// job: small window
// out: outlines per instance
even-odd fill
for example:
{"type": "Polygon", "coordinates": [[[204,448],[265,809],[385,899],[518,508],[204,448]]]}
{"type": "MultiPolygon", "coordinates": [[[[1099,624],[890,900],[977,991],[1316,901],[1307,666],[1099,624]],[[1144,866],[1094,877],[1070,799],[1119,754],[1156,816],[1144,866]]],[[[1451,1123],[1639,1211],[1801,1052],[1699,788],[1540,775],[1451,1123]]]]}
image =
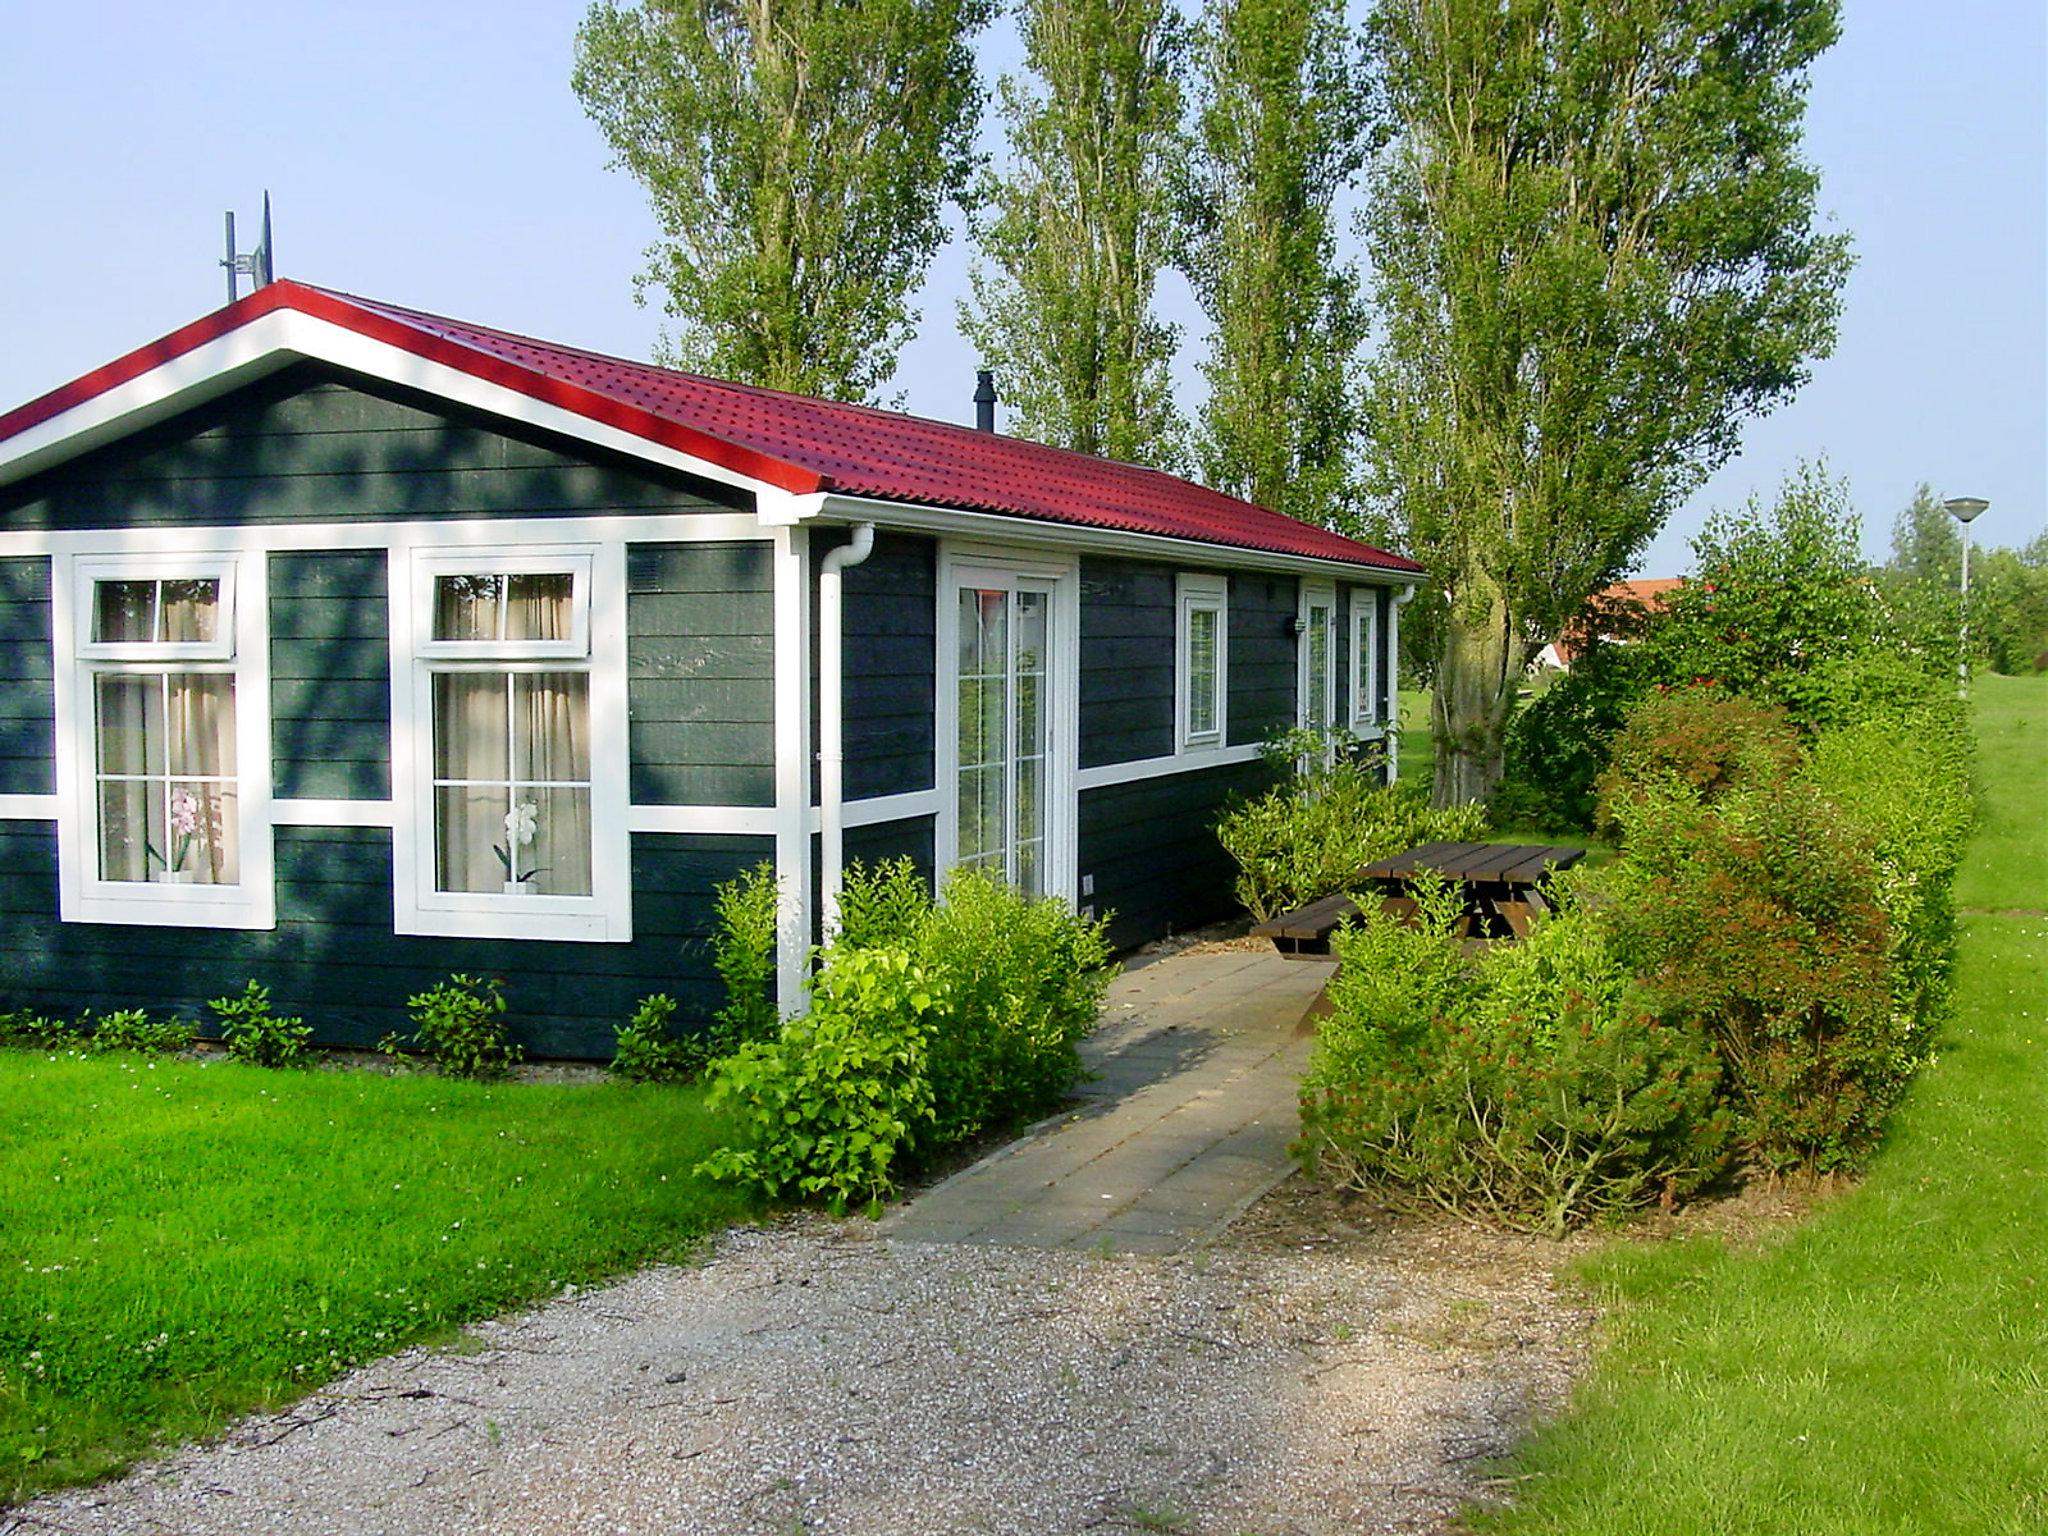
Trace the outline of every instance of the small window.
{"type": "Polygon", "coordinates": [[[83,629],[77,653],[83,658],[113,661],[228,660],[232,657],[234,628],[232,568],[172,576],[102,573],[87,568],[87,597],[82,606],[83,629]]]}
{"type": "Polygon", "coordinates": [[[1176,673],[1180,749],[1220,748],[1224,741],[1227,688],[1227,583],[1220,577],[1182,575],[1178,582],[1177,662],[1176,673]]]}
{"type": "Polygon", "coordinates": [[[1301,595],[1298,686],[1299,698],[1299,725],[1309,730],[1328,735],[1336,724],[1335,663],[1337,659],[1335,632],[1335,590],[1331,587],[1304,584],[1301,595]]]}
{"type": "Polygon", "coordinates": [[[1373,588],[1353,589],[1351,596],[1351,677],[1352,681],[1351,728],[1358,733],[1378,725],[1382,717],[1378,655],[1378,594],[1373,588]]]}
{"type": "Polygon", "coordinates": [[[435,658],[496,658],[519,659],[580,658],[589,655],[589,561],[580,557],[534,563],[522,558],[508,566],[434,570],[426,597],[430,616],[420,654],[435,658]]]}

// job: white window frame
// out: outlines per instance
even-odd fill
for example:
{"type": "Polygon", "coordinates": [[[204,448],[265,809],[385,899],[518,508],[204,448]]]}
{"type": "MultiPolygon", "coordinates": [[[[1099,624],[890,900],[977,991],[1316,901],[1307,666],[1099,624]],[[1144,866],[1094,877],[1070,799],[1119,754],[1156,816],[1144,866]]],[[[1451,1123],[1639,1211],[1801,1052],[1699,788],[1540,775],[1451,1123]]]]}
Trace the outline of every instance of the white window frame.
{"type": "Polygon", "coordinates": [[[632,938],[625,630],[625,543],[606,541],[539,545],[405,544],[391,549],[392,618],[394,930],[397,934],[573,942],[628,942],[632,938]],[[433,751],[433,678],[438,670],[587,671],[591,784],[592,888],[589,896],[436,890],[436,822],[433,751]],[[574,617],[569,638],[555,641],[440,641],[433,638],[436,577],[455,575],[518,575],[567,571],[572,576],[574,617]]]}
{"type": "Polygon", "coordinates": [[[267,560],[261,553],[214,549],[199,544],[154,553],[85,549],[53,554],[52,582],[59,859],[59,916],[62,921],[190,928],[265,930],[276,927],[270,781],[270,687],[267,635],[267,560]],[[233,677],[235,695],[235,768],[239,877],[235,885],[111,881],[101,877],[96,679],[102,672],[145,669],[213,672],[233,677]],[[102,581],[171,581],[208,578],[219,582],[219,624],[214,641],[174,643],[99,642],[93,638],[95,583],[102,581]]]}
{"type": "Polygon", "coordinates": [[[1302,582],[1300,589],[1297,617],[1299,628],[1297,652],[1297,724],[1305,729],[1314,725],[1309,706],[1310,664],[1314,610],[1320,605],[1328,612],[1325,655],[1326,659],[1321,716],[1326,729],[1339,725],[1336,688],[1337,662],[1336,586],[1330,583],[1302,582]]]}
{"type": "Polygon", "coordinates": [[[1228,579],[1222,576],[1181,572],[1176,579],[1176,638],[1175,683],[1176,752],[1185,754],[1220,749],[1227,741],[1228,665],[1228,579]],[[1216,623],[1216,646],[1214,727],[1197,733],[1193,728],[1192,616],[1196,611],[1214,612],[1216,623]]]}
{"type": "Polygon", "coordinates": [[[1381,677],[1378,614],[1378,589],[1366,587],[1351,590],[1350,659],[1351,678],[1349,719],[1351,731],[1359,735],[1377,731],[1383,723],[1382,681],[1381,677]]]}

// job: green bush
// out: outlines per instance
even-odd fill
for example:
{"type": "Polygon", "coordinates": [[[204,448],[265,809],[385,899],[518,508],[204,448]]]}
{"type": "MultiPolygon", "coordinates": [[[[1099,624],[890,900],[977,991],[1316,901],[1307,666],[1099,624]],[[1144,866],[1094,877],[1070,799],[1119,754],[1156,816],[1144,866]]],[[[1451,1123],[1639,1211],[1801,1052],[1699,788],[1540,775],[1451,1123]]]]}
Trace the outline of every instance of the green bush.
{"type": "Polygon", "coordinates": [[[220,1023],[222,1041],[232,1058],[266,1068],[296,1067],[305,1064],[312,1030],[301,1018],[273,1014],[267,988],[251,979],[239,997],[230,995],[211,1000],[208,1005],[220,1023]]]}
{"type": "Polygon", "coordinates": [[[855,1201],[878,1202],[893,1189],[892,1169],[921,1126],[933,1120],[933,1093],[927,1066],[932,1016],[943,1008],[944,988],[900,948],[842,949],[813,983],[808,1014],[785,1022],[773,1042],[750,1041],[717,1063],[711,1081],[711,1108],[728,1114],[735,1128],[733,1140],[698,1166],[701,1175],[755,1189],[768,1196],[820,1199],[836,1212],[855,1201]]]}
{"type": "Polygon", "coordinates": [[[408,1041],[390,1035],[380,1044],[390,1054],[409,1051],[425,1054],[444,1074],[476,1079],[500,1075],[524,1058],[522,1050],[507,1039],[506,1006],[501,982],[456,973],[443,983],[407,1000],[415,1031],[408,1041]]]}
{"type": "Polygon", "coordinates": [[[960,869],[947,876],[940,904],[930,914],[915,951],[926,970],[945,981],[945,1001],[931,1044],[930,1066],[936,1115],[927,1144],[937,1150],[1048,1113],[1083,1075],[1078,1043],[1095,1024],[1111,977],[1105,918],[1082,919],[1057,899],[1027,900],[990,873],[960,869]]]}
{"type": "Polygon", "coordinates": [[[151,1020],[145,1010],[137,1008],[118,1010],[90,1019],[91,1034],[86,1042],[86,1049],[93,1053],[132,1051],[148,1053],[170,1053],[191,1047],[195,1037],[191,1023],[178,1018],[151,1020]]]}
{"type": "Polygon", "coordinates": [[[82,1044],[87,1021],[40,1015],[30,1008],[0,1013],[0,1044],[39,1050],[55,1050],[82,1044]]]}
{"type": "Polygon", "coordinates": [[[1653,692],[1633,713],[1613,741],[1610,764],[1599,777],[1598,828],[1610,837],[1619,830],[1615,807],[1621,802],[1673,786],[1694,798],[1709,802],[1738,787],[1782,781],[1803,758],[1799,736],[1782,707],[1764,705],[1709,685],[1653,692]]]}
{"type": "Polygon", "coordinates": [[[1341,756],[1330,764],[1297,772],[1267,793],[1229,808],[1217,826],[1218,839],[1240,868],[1235,895],[1257,921],[1352,888],[1365,865],[1427,841],[1472,841],[1485,833],[1485,811],[1472,804],[1438,811],[1412,785],[1381,785],[1377,765],[1341,756]]]}
{"type": "Polygon", "coordinates": [[[701,1053],[703,1058],[720,1056],[747,1042],[773,1039],[780,1021],[776,995],[779,888],[773,864],[765,862],[716,888],[714,904],[718,925],[713,942],[714,965],[726,989],[727,1004],[716,1014],[701,1053]]]}
{"type": "Polygon", "coordinates": [[[702,1044],[697,1041],[686,1041],[676,1036],[672,1021],[678,1003],[666,994],[654,994],[641,999],[631,1020],[616,1029],[614,1054],[608,1066],[609,1073],[630,1082],[677,1082],[693,1077],[702,1064],[702,1044]]]}
{"type": "Polygon", "coordinates": [[[1887,963],[1890,935],[1871,841],[1845,812],[1802,778],[1736,790],[1709,805],[1670,784],[1614,806],[1623,836],[1623,856],[1610,870],[1610,920],[1618,949],[1647,984],[1665,1017],[1710,1034],[1720,1052],[1748,1155],[1771,1170],[1853,1168],[1867,1155],[1921,1058],[1923,1044],[1910,1022],[1894,1016],[1887,963]]]}
{"type": "Polygon", "coordinates": [[[1327,1175],[1502,1226],[1557,1235],[1586,1222],[1693,1191],[1723,1166],[1729,1123],[1717,1106],[1718,1062],[1703,1035],[1657,1019],[1608,945],[1598,915],[1581,908],[1541,922],[1527,941],[1470,958],[1455,939],[1460,901],[1439,884],[1419,891],[1420,924],[1411,928],[1373,908],[1335,940],[1343,964],[1304,1088],[1302,1153],[1327,1175]]]}

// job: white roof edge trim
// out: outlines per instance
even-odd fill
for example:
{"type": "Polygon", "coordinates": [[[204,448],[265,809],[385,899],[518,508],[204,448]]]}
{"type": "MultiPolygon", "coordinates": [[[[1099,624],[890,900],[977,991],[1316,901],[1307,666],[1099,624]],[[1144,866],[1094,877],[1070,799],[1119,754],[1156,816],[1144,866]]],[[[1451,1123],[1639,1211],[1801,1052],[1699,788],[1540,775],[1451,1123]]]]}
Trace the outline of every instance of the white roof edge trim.
{"type": "Polygon", "coordinates": [[[1011,543],[1040,544],[1129,554],[1188,565],[1222,565],[1239,569],[1340,575],[1354,584],[1415,588],[1425,580],[1425,575],[1316,557],[1258,550],[1232,544],[1100,528],[1020,515],[930,506],[838,493],[826,493],[807,517],[832,516],[874,522],[884,527],[1002,539],[1011,543]]]}
{"type": "Polygon", "coordinates": [[[316,317],[282,308],[260,316],[21,432],[0,446],[0,485],[11,483],[220,396],[302,359],[317,360],[750,493],[761,503],[787,501],[792,492],[483,379],[316,317]]]}

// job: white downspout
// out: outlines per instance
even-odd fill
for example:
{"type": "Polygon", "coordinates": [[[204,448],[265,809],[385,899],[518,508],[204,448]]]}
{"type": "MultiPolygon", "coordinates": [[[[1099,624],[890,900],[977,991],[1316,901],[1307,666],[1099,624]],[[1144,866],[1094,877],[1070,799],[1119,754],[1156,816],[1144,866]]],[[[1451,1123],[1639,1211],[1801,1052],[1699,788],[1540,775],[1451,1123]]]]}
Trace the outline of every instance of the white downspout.
{"type": "Polygon", "coordinates": [[[829,551],[822,560],[819,582],[819,803],[821,846],[821,938],[828,944],[839,927],[840,896],[843,884],[844,674],[843,645],[843,571],[864,562],[872,552],[875,535],[874,523],[855,524],[850,542],[829,551]]]}
{"type": "Polygon", "coordinates": [[[1389,611],[1388,661],[1388,725],[1384,735],[1386,750],[1387,780],[1389,784],[1398,783],[1399,729],[1399,714],[1400,650],[1399,641],[1401,608],[1414,597],[1418,588],[1410,584],[1391,600],[1389,611]]]}

